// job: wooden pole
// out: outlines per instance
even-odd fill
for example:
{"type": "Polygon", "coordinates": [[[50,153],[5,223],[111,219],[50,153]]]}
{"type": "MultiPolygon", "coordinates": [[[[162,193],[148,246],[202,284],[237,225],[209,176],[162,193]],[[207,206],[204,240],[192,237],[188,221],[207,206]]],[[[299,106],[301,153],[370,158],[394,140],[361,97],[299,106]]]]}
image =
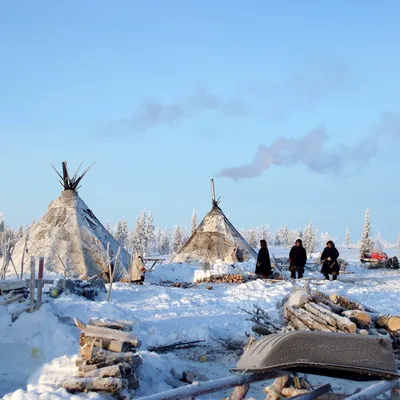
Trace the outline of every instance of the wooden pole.
{"type": "Polygon", "coordinates": [[[214,202],[216,200],[215,197],[215,192],[214,181],[215,180],[211,179],[211,189],[212,201],[214,202]]]}
{"type": "Polygon", "coordinates": [[[190,399],[204,394],[213,393],[229,388],[240,386],[254,382],[270,379],[283,375],[279,370],[268,374],[261,374],[235,375],[224,378],[206,382],[202,382],[197,385],[190,385],[148,396],[142,397],[139,400],[169,400],[190,399]]]}
{"type": "Polygon", "coordinates": [[[111,266],[109,251],[109,242],[107,245],[107,251],[109,263],[110,278],[110,282],[108,291],[106,301],[109,301],[110,299],[111,291],[115,273],[118,265],[118,260],[121,249],[121,247],[118,247],[118,250],[115,259],[114,268],[112,271],[111,266]]]}
{"type": "Polygon", "coordinates": [[[42,295],[43,283],[44,263],[44,257],[40,257],[39,260],[38,279],[38,283],[37,302],[36,309],[40,309],[39,308],[41,304],[42,295]]]}
{"type": "Polygon", "coordinates": [[[29,311],[32,312],[34,311],[34,306],[35,286],[35,257],[32,256],[31,258],[30,271],[31,275],[30,288],[30,306],[29,311]]]}
{"type": "Polygon", "coordinates": [[[378,383],[374,384],[347,398],[347,400],[369,400],[374,398],[386,392],[392,390],[397,384],[397,380],[392,380],[394,381],[381,381],[378,383]]]}
{"type": "Polygon", "coordinates": [[[24,261],[25,255],[27,248],[28,241],[29,237],[29,232],[28,230],[25,236],[25,240],[23,252],[21,262],[21,274],[20,278],[21,280],[23,279],[24,267],[24,261]]]}

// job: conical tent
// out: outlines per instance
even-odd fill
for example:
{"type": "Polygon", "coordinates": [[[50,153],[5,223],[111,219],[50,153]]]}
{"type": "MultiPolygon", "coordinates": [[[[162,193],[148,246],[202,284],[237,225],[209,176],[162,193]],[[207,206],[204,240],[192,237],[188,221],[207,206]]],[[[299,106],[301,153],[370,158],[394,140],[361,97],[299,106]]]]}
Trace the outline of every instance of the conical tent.
{"type": "MultiPolygon", "coordinates": [[[[45,215],[28,230],[27,237],[21,238],[16,244],[11,256],[19,274],[22,263],[24,272],[29,273],[30,258],[43,256],[45,261],[45,272],[64,275],[65,271],[68,277],[77,277],[81,276],[90,277],[95,275],[109,281],[109,258],[107,252],[108,245],[111,263],[116,269],[114,280],[128,279],[128,271],[130,255],[122,248],[115,266],[115,258],[118,251],[119,244],[100,222],[79,196],[77,191],[79,182],[86,173],[88,169],[78,178],[76,173],[73,178],[69,177],[65,161],[63,167],[63,176],[60,175],[64,189],[59,198],[51,202],[45,215]]],[[[15,273],[13,268],[8,268],[10,273],[15,273]]]]}
{"type": "Polygon", "coordinates": [[[206,261],[213,263],[219,260],[230,263],[246,261],[257,256],[255,251],[244,239],[227,218],[219,206],[219,201],[215,200],[214,187],[213,180],[211,180],[212,192],[212,209],[207,214],[196,230],[175,256],[169,261],[173,263],[179,263],[197,261],[206,261]]]}

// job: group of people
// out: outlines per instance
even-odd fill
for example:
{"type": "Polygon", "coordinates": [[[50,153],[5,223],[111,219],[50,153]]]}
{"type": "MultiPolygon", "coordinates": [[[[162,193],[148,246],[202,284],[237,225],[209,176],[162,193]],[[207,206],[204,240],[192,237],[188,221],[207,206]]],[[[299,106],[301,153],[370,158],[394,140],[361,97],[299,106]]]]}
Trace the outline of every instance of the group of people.
{"type": "MultiPolygon", "coordinates": [[[[330,275],[332,275],[332,280],[336,280],[340,270],[340,267],[338,263],[339,252],[332,241],[328,241],[325,248],[322,253],[321,258],[322,267],[321,272],[327,280],[330,280],[330,275]]],[[[291,273],[291,278],[296,280],[296,272],[298,280],[303,277],[307,259],[307,255],[301,239],[297,239],[294,246],[291,249],[289,253],[289,269],[291,273]]],[[[272,268],[266,240],[260,240],[260,249],[258,255],[255,273],[264,278],[272,278],[272,268]]]]}

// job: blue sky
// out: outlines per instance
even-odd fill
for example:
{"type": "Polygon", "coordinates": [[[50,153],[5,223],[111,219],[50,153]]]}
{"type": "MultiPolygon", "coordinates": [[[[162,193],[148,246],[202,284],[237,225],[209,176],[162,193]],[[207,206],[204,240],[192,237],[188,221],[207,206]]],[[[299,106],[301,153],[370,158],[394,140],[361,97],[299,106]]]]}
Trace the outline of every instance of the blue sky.
{"type": "MultiPolygon", "coordinates": [[[[318,1],[178,1],[21,1],[3,1],[0,13],[0,168],[2,172],[0,206],[9,224],[16,226],[41,217],[50,201],[59,195],[60,187],[50,162],[58,166],[66,158],[72,170],[81,160],[98,162],[84,180],[80,195],[101,220],[114,222],[125,215],[131,227],[142,208],[152,210],[156,226],[189,225],[192,211],[196,208],[200,219],[210,207],[209,179],[222,170],[251,163],[259,145],[271,146],[279,137],[301,140],[290,150],[271,148],[283,157],[282,165],[273,165],[257,176],[236,181],[226,177],[216,177],[217,195],[222,197],[221,206],[238,228],[246,228],[267,222],[273,230],[287,222],[292,227],[302,227],[310,220],[321,230],[342,238],[348,225],[355,241],[361,233],[365,209],[370,206],[373,230],[394,241],[400,229],[400,216],[397,210],[399,192],[398,145],[395,137],[400,135],[400,67],[399,26],[400,4],[395,1],[322,2],[318,1]],[[322,148],[305,136],[316,129],[330,137],[322,148]],[[324,173],[312,171],[309,166],[325,167],[328,159],[329,167],[324,173]]],[[[260,162],[265,166],[265,151],[260,162]]]]}

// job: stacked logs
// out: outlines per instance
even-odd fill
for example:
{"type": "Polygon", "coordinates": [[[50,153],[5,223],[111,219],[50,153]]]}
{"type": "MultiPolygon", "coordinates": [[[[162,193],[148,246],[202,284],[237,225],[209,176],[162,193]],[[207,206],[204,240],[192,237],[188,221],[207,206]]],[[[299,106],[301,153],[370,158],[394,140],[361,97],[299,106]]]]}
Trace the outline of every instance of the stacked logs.
{"type": "MultiPolygon", "coordinates": [[[[259,275],[251,274],[244,275],[242,274],[224,274],[222,275],[215,275],[196,280],[196,283],[243,283],[254,280],[260,279],[259,275]]],[[[282,282],[283,278],[276,275],[274,279],[267,279],[268,281],[273,283],[278,282],[282,282]]]]}
{"type": "Polygon", "coordinates": [[[348,333],[355,333],[367,335],[382,335],[391,337],[395,348],[400,347],[400,329],[400,317],[394,316],[383,316],[370,308],[357,302],[336,294],[327,295],[319,291],[307,291],[307,289],[302,289],[300,294],[298,290],[293,292],[284,302],[284,317],[288,324],[289,330],[306,330],[327,332],[348,333]]]}
{"type": "Polygon", "coordinates": [[[103,319],[90,319],[87,325],[75,318],[75,324],[81,330],[80,339],[80,356],[76,363],[78,368],[77,376],[65,379],[61,384],[70,393],[91,391],[106,392],[118,399],[125,400],[130,399],[132,392],[139,387],[139,381],[135,373],[136,368],[142,363],[141,357],[136,353],[141,344],[132,332],[133,324],[126,321],[114,321],[103,319]]]}

